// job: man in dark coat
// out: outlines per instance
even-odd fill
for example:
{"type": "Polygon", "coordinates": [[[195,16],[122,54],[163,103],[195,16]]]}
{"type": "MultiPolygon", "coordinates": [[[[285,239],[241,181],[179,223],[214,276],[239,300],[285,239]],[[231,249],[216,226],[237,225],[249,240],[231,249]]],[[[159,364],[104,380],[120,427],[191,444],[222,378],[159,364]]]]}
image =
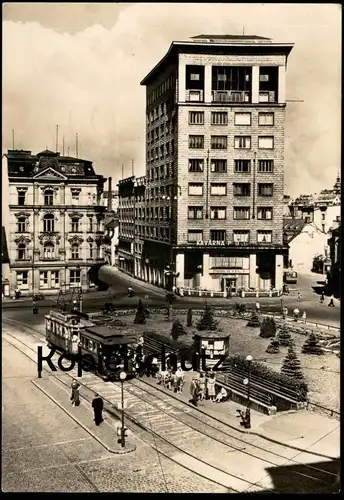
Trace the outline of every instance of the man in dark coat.
{"type": "Polygon", "coordinates": [[[92,407],[94,411],[94,419],[96,426],[99,426],[103,421],[102,415],[103,407],[103,399],[98,395],[100,394],[96,394],[95,397],[92,402],[92,407]]]}

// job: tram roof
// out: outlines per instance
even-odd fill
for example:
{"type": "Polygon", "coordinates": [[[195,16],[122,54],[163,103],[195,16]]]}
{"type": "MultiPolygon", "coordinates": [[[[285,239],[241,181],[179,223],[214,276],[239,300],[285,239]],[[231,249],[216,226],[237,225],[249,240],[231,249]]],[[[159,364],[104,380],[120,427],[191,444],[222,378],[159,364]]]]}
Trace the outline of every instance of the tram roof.
{"type": "Polygon", "coordinates": [[[105,341],[117,344],[126,344],[131,343],[135,341],[137,336],[137,332],[133,333],[130,329],[126,329],[120,330],[118,328],[114,328],[104,325],[99,326],[94,326],[86,328],[87,334],[91,334],[94,339],[100,341],[105,341]]]}

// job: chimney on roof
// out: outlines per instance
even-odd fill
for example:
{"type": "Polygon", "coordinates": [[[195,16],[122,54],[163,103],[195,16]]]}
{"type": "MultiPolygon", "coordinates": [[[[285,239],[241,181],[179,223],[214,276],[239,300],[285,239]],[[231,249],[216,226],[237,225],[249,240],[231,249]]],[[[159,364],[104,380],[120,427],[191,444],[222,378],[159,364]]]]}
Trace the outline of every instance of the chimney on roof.
{"type": "Polygon", "coordinates": [[[112,179],[110,176],[108,179],[108,211],[110,212],[112,208],[112,179]]]}

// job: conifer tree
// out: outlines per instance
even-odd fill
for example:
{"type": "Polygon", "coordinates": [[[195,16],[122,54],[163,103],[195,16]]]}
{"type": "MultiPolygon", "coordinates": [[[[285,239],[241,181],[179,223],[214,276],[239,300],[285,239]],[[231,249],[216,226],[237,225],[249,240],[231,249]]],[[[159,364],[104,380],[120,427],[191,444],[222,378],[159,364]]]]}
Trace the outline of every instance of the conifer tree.
{"type": "Polygon", "coordinates": [[[284,323],[281,327],[278,333],[277,337],[281,346],[289,346],[289,345],[291,341],[291,335],[286,324],[284,323]]]}
{"type": "Polygon", "coordinates": [[[141,299],[140,298],[138,305],[138,306],[134,320],[134,324],[145,324],[146,322],[146,320],[145,309],[141,299]]]}
{"type": "Polygon", "coordinates": [[[267,338],[275,337],[276,333],[276,325],[275,321],[273,317],[267,317],[263,319],[263,320],[260,331],[260,337],[267,338]]]}
{"type": "Polygon", "coordinates": [[[278,339],[274,338],[272,338],[272,339],[266,350],[267,353],[274,354],[279,352],[279,343],[278,339]]]}
{"type": "Polygon", "coordinates": [[[211,330],[213,331],[217,329],[218,323],[219,322],[214,319],[214,313],[207,303],[206,302],[205,307],[205,308],[202,315],[200,319],[197,323],[196,328],[200,331],[211,330]]]}
{"type": "Polygon", "coordinates": [[[303,373],[301,367],[300,361],[298,358],[294,349],[294,344],[295,343],[291,342],[288,348],[288,352],[284,361],[281,369],[281,373],[294,379],[303,380],[303,373]]]}
{"type": "Polygon", "coordinates": [[[315,332],[311,332],[304,344],[302,349],[302,353],[307,354],[319,355],[323,355],[325,353],[324,352],[319,343],[319,339],[318,338],[314,333],[315,332]]]}
{"type": "Polygon", "coordinates": [[[173,323],[171,331],[171,338],[172,336],[173,340],[177,340],[179,337],[180,336],[185,334],[186,333],[183,326],[179,320],[180,319],[176,319],[173,323]]]}
{"type": "Polygon", "coordinates": [[[258,313],[255,311],[254,311],[251,316],[246,326],[253,327],[259,327],[261,326],[261,322],[258,313]]]}
{"type": "Polygon", "coordinates": [[[192,310],[193,309],[189,308],[187,314],[187,326],[190,327],[192,326],[193,319],[192,318],[192,310]]]}

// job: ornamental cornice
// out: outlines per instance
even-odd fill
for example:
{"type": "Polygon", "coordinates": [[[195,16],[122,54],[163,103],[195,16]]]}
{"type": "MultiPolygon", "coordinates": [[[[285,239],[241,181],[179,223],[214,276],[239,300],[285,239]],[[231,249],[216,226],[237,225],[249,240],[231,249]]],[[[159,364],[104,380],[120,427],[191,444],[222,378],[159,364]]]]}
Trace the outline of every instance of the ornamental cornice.
{"type": "Polygon", "coordinates": [[[18,218],[19,217],[23,217],[28,218],[30,217],[30,213],[22,211],[18,212],[13,214],[18,218]]]}
{"type": "Polygon", "coordinates": [[[15,243],[20,244],[24,243],[25,244],[31,243],[29,242],[31,241],[29,237],[22,235],[14,239],[15,243]]]}

